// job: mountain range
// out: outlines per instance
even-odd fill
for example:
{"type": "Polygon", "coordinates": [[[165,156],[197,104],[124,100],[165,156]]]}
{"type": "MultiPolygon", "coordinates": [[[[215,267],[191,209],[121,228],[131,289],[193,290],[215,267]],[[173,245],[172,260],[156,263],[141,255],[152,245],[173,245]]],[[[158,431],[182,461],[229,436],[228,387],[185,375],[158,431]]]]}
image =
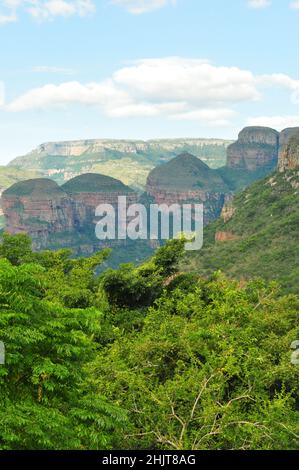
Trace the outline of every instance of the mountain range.
{"type": "Polygon", "coordinates": [[[89,140],[45,143],[39,146],[28,154],[17,158],[11,161],[7,167],[35,172],[40,176],[53,179],[61,185],[68,180],[83,173],[99,173],[120,179],[123,183],[142,191],[145,186],[147,176],[154,167],[171,159],[182,152],[189,152],[196,156],[213,168],[225,165],[227,147],[233,141],[218,139],[166,139],[145,141],[139,140],[120,140],[95,139],[89,140]]]}
{"type": "MultiPolygon", "coordinates": [[[[3,192],[1,202],[5,217],[6,230],[12,233],[27,233],[32,237],[34,249],[69,247],[78,255],[87,255],[105,246],[113,246],[113,265],[128,261],[140,262],[157,246],[157,242],[141,240],[131,241],[99,242],[95,236],[95,209],[99,203],[112,203],[116,208],[118,195],[126,194],[131,202],[154,202],[160,204],[202,202],[204,206],[205,240],[204,248],[188,260],[188,268],[207,275],[217,268],[225,270],[229,275],[243,277],[250,276],[259,271],[269,278],[283,277],[286,285],[288,278],[280,258],[284,256],[286,246],[292,253],[296,247],[296,218],[298,214],[298,185],[296,168],[299,163],[299,128],[285,129],[281,134],[273,129],[261,127],[248,127],[241,131],[237,141],[232,143],[214,140],[210,145],[226,151],[226,164],[214,169],[197,156],[185,150],[170,159],[170,152],[177,153],[187,141],[170,141],[152,141],[148,143],[125,141],[114,142],[109,152],[131,152],[138,164],[155,160],[160,163],[148,173],[143,193],[119,180],[112,177],[115,159],[123,165],[123,155],[109,161],[107,148],[101,147],[112,141],[86,141],[46,144],[24,157],[17,158],[8,167],[19,171],[22,166],[25,170],[44,176],[16,183],[3,192]],[[112,163],[110,176],[86,171],[100,156],[106,161],[108,169],[112,163]],[[82,174],[68,180],[70,168],[78,158],[76,171],[82,174]],[[268,257],[277,255],[277,265],[265,261],[266,252],[268,257]],[[166,156],[162,154],[161,142],[167,146],[166,156]],[[278,233],[286,241],[286,245],[281,245],[278,233]],[[153,152],[149,155],[144,155],[150,147],[153,152]]],[[[207,149],[208,144],[199,139],[196,144],[198,149],[207,149]]],[[[211,156],[214,167],[220,164],[220,159],[211,156]]],[[[290,275],[297,277],[294,264],[290,275]]],[[[295,265],[298,260],[294,254],[295,265]]]]}

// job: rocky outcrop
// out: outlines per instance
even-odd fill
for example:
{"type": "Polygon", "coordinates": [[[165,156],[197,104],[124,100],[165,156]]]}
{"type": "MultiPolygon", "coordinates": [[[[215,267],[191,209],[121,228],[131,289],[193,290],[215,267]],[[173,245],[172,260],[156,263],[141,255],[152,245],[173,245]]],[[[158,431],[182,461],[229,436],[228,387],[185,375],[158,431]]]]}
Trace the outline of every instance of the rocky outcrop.
{"type": "Polygon", "coordinates": [[[232,232],[230,231],[217,231],[215,235],[215,241],[218,242],[225,242],[238,240],[240,237],[232,232]]]}
{"type": "Polygon", "coordinates": [[[256,171],[260,169],[265,169],[270,170],[275,168],[278,160],[279,134],[276,130],[265,127],[246,127],[239,133],[238,140],[227,148],[227,167],[230,168],[243,170],[256,171]]]}
{"type": "Polygon", "coordinates": [[[236,211],[236,210],[233,204],[233,197],[229,197],[224,205],[222,210],[221,213],[221,217],[224,223],[226,223],[230,221],[233,217],[236,211]]]}
{"type": "Polygon", "coordinates": [[[1,202],[6,222],[6,230],[11,233],[27,233],[33,238],[33,245],[35,249],[46,248],[54,237],[58,238],[65,233],[65,242],[61,245],[69,246],[71,237],[88,233],[89,237],[84,238],[86,246],[85,252],[93,251],[93,245],[97,241],[94,234],[96,220],[95,215],[96,207],[100,204],[110,204],[117,208],[119,196],[126,196],[128,205],[137,201],[137,194],[118,180],[101,175],[91,174],[86,174],[73,179],[60,188],[54,181],[42,178],[29,180],[17,183],[2,193],[1,202]]]}
{"type": "Polygon", "coordinates": [[[299,165],[299,128],[288,128],[281,132],[280,137],[280,142],[279,165],[279,170],[284,171],[292,169],[299,165]]]}
{"type": "Polygon", "coordinates": [[[3,211],[6,221],[6,230],[11,233],[29,233],[34,238],[44,240],[48,234],[60,232],[71,229],[74,224],[74,215],[72,202],[68,195],[54,182],[50,180],[39,178],[16,183],[2,193],[1,202],[3,211]]]}
{"type": "Polygon", "coordinates": [[[183,153],[164,165],[157,166],[149,175],[146,186],[146,190],[155,203],[171,205],[174,204],[202,203],[204,207],[204,223],[209,223],[220,215],[227,194],[229,194],[229,189],[224,181],[217,171],[211,169],[204,163],[196,157],[188,153],[183,153]]]}
{"type": "Polygon", "coordinates": [[[113,178],[97,174],[83,174],[85,175],[78,176],[70,180],[61,187],[71,198],[75,206],[75,222],[77,227],[81,227],[92,222],[95,218],[95,209],[101,204],[109,204],[116,208],[118,205],[118,198],[121,196],[126,196],[127,205],[136,203],[138,198],[136,193],[132,189],[125,185],[120,181],[113,178]]]}

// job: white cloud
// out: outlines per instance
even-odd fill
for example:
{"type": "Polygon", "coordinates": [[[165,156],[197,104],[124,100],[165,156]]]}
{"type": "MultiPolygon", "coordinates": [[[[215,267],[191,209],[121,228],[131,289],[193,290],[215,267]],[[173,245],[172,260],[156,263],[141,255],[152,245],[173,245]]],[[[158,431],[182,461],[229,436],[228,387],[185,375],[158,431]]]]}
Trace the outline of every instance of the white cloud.
{"type": "Polygon", "coordinates": [[[273,74],[265,74],[258,77],[257,80],[261,85],[270,86],[277,86],[282,87],[291,91],[294,91],[299,90],[299,80],[294,79],[285,74],[281,73],[275,73],[273,74]]]}
{"type": "Polygon", "coordinates": [[[288,127],[298,127],[299,125],[299,116],[294,115],[278,116],[265,116],[253,117],[248,119],[248,125],[252,125],[263,126],[271,127],[281,131],[282,130],[288,127]]]}
{"type": "MultiPolygon", "coordinates": [[[[24,11],[34,18],[40,21],[52,19],[56,17],[85,16],[94,13],[96,9],[96,0],[0,0],[0,25],[3,24],[17,21],[19,12],[24,11]]],[[[159,9],[168,5],[174,6],[177,0],[101,0],[122,7],[133,14],[140,14],[159,9]]]]}
{"type": "Polygon", "coordinates": [[[77,0],[73,1],[57,0],[48,0],[46,1],[36,0],[33,2],[28,2],[34,4],[26,9],[34,17],[41,20],[46,19],[50,19],[59,16],[66,17],[74,15],[85,16],[94,12],[95,10],[95,6],[92,0],[77,0]]]}
{"type": "Polygon", "coordinates": [[[76,15],[82,17],[90,14],[95,11],[95,5],[93,0],[0,0],[0,5],[5,12],[0,14],[0,24],[17,21],[18,17],[18,12],[21,10],[26,12],[35,19],[42,20],[48,20],[57,17],[67,17],[76,15]]]}
{"type": "Polygon", "coordinates": [[[38,109],[47,109],[75,104],[99,107],[105,115],[112,117],[152,116],[162,115],[171,119],[197,121],[210,125],[221,126],[228,125],[236,114],[235,106],[239,104],[257,101],[261,99],[263,90],[275,87],[288,90],[293,94],[299,91],[299,81],[285,74],[255,75],[250,71],[234,67],[217,66],[205,60],[176,57],[167,57],[155,59],[144,59],[121,68],[106,80],[84,84],[77,81],[64,82],[58,85],[49,84],[29,90],[6,105],[7,111],[16,112],[38,109]]]}
{"type": "Polygon", "coordinates": [[[12,102],[7,106],[7,110],[15,112],[24,111],[31,109],[46,109],[50,106],[61,106],[73,103],[88,105],[98,105],[104,107],[110,105],[112,109],[130,104],[131,102],[127,94],[121,90],[117,90],[112,82],[108,80],[100,83],[91,83],[84,85],[76,81],[66,82],[59,85],[48,84],[39,88],[32,89],[12,102]]]}
{"type": "Polygon", "coordinates": [[[295,1],[291,2],[289,6],[290,6],[290,8],[295,10],[299,10],[299,1],[295,1]]]}
{"type": "Polygon", "coordinates": [[[75,81],[63,83],[59,85],[49,84],[28,91],[7,105],[6,110],[14,112],[24,111],[32,109],[47,109],[54,106],[65,106],[72,103],[78,104],[99,106],[105,114],[111,117],[152,116],[163,115],[173,119],[194,120],[217,125],[227,125],[235,113],[230,107],[237,103],[257,100],[260,96],[256,86],[256,81],[254,76],[250,71],[242,70],[236,67],[219,67],[198,59],[187,59],[175,57],[160,59],[144,59],[118,70],[108,79],[101,82],[82,84],[75,81]]]}
{"type": "Polygon", "coordinates": [[[191,106],[201,105],[205,103],[213,103],[219,105],[225,102],[236,102],[259,99],[259,94],[256,88],[253,74],[249,71],[240,69],[236,67],[220,67],[198,59],[188,59],[177,57],[156,59],[145,59],[123,68],[114,73],[112,77],[114,83],[125,89],[136,99],[145,99],[152,102],[158,102],[162,101],[171,102],[175,101],[186,102],[191,106]]]}
{"type": "Polygon", "coordinates": [[[251,8],[256,9],[260,9],[268,7],[272,4],[272,1],[270,0],[248,0],[248,6],[251,8]]]}
{"type": "Polygon", "coordinates": [[[136,14],[140,14],[149,12],[154,10],[159,9],[168,5],[175,5],[177,0],[112,0],[113,4],[122,6],[126,9],[131,13],[136,14]]]}

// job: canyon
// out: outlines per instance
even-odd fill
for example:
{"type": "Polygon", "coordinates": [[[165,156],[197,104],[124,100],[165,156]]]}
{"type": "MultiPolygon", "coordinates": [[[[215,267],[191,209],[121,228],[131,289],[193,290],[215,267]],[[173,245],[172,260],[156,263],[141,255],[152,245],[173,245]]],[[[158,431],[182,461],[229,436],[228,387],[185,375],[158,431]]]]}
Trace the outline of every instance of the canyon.
{"type": "MultiPolygon", "coordinates": [[[[48,178],[40,177],[18,182],[3,191],[1,199],[2,210],[5,218],[5,230],[11,233],[27,233],[32,237],[34,250],[38,250],[47,248],[52,249],[67,247],[72,249],[75,255],[89,254],[107,246],[113,246],[117,259],[136,261],[157,246],[157,241],[130,241],[126,240],[100,241],[95,237],[95,209],[100,204],[111,204],[117,209],[118,196],[126,195],[128,204],[140,202],[147,206],[151,203],[162,204],[179,204],[202,203],[204,207],[204,224],[208,225],[221,216],[225,224],[235,217],[234,194],[243,190],[253,182],[266,176],[278,167],[282,171],[292,169],[299,165],[299,128],[289,128],[279,133],[273,129],[257,127],[247,127],[240,132],[237,142],[231,144],[213,140],[213,145],[226,146],[226,164],[214,169],[187,150],[169,159],[169,153],[164,158],[162,153],[157,158],[160,163],[148,172],[143,190],[130,187],[120,180],[107,175],[93,172],[83,173],[65,181],[69,174],[59,159],[79,156],[84,165],[76,167],[78,172],[86,168],[91,154],[98,158],[98,153],[110,142],[99,140],[44,144],[31,155],[13,161],[9,168],[13,168],[15,164],[24,165],[25,171],[32,171],[41,174],[47,165],[48,178]],[[59,185],[53,176],[58,175],[49,167],[49,162],[59,161],[63,172],[63,184],[59,185]],[[55,152],[55,157],[48,155],[55,152]]],[[[161,150],[161,141],[150,142],[114,141],[110,145],[109,150],[131,152],[142,159],[139,153],[145,151],[148,145],[155,146],[161,150]]],[[[232,241],[238,238],[231,229],[227,230],[225,226],[215,233],[216,242],[232,241]]],[[[183,145],[196,145],[193,139],[176,142],[175,152],[183,145]]],[[[163,141],[163,145],[170,151],[174,151],[174,141],[163,141]]],[[[206,145],[206,141],[199,139],[196,143],[198,147],[206,145]]]]}

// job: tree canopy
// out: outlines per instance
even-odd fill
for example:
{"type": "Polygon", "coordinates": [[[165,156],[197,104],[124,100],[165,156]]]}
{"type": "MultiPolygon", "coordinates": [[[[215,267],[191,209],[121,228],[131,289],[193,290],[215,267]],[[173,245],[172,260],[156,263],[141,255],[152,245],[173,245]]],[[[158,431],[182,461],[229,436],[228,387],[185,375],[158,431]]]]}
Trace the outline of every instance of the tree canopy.
{"type": "Polygon", "coordinates": [[[106,249],[86,259],[72,259],[69,250],[35,253],[31,251],[29,239],[24,235],[4,235],[0,251],[0,339],[6,346],[5,364],[0,366],[0,449],[210,449],[297,449],[299,444],[299,367],[291,363],[291,343],[299,338],[299,298],[296,294],[282,295],[278,285],[260,280],[241,282],[228,280],[219,272],[207,279],[178,272],[179,261],[183,253],[183,241],[175,240],[158,250],[154,256],[140,266],[125,265],[116,270],[108,270],[98,273],[98,268],[110,253],[106,249]]]}

